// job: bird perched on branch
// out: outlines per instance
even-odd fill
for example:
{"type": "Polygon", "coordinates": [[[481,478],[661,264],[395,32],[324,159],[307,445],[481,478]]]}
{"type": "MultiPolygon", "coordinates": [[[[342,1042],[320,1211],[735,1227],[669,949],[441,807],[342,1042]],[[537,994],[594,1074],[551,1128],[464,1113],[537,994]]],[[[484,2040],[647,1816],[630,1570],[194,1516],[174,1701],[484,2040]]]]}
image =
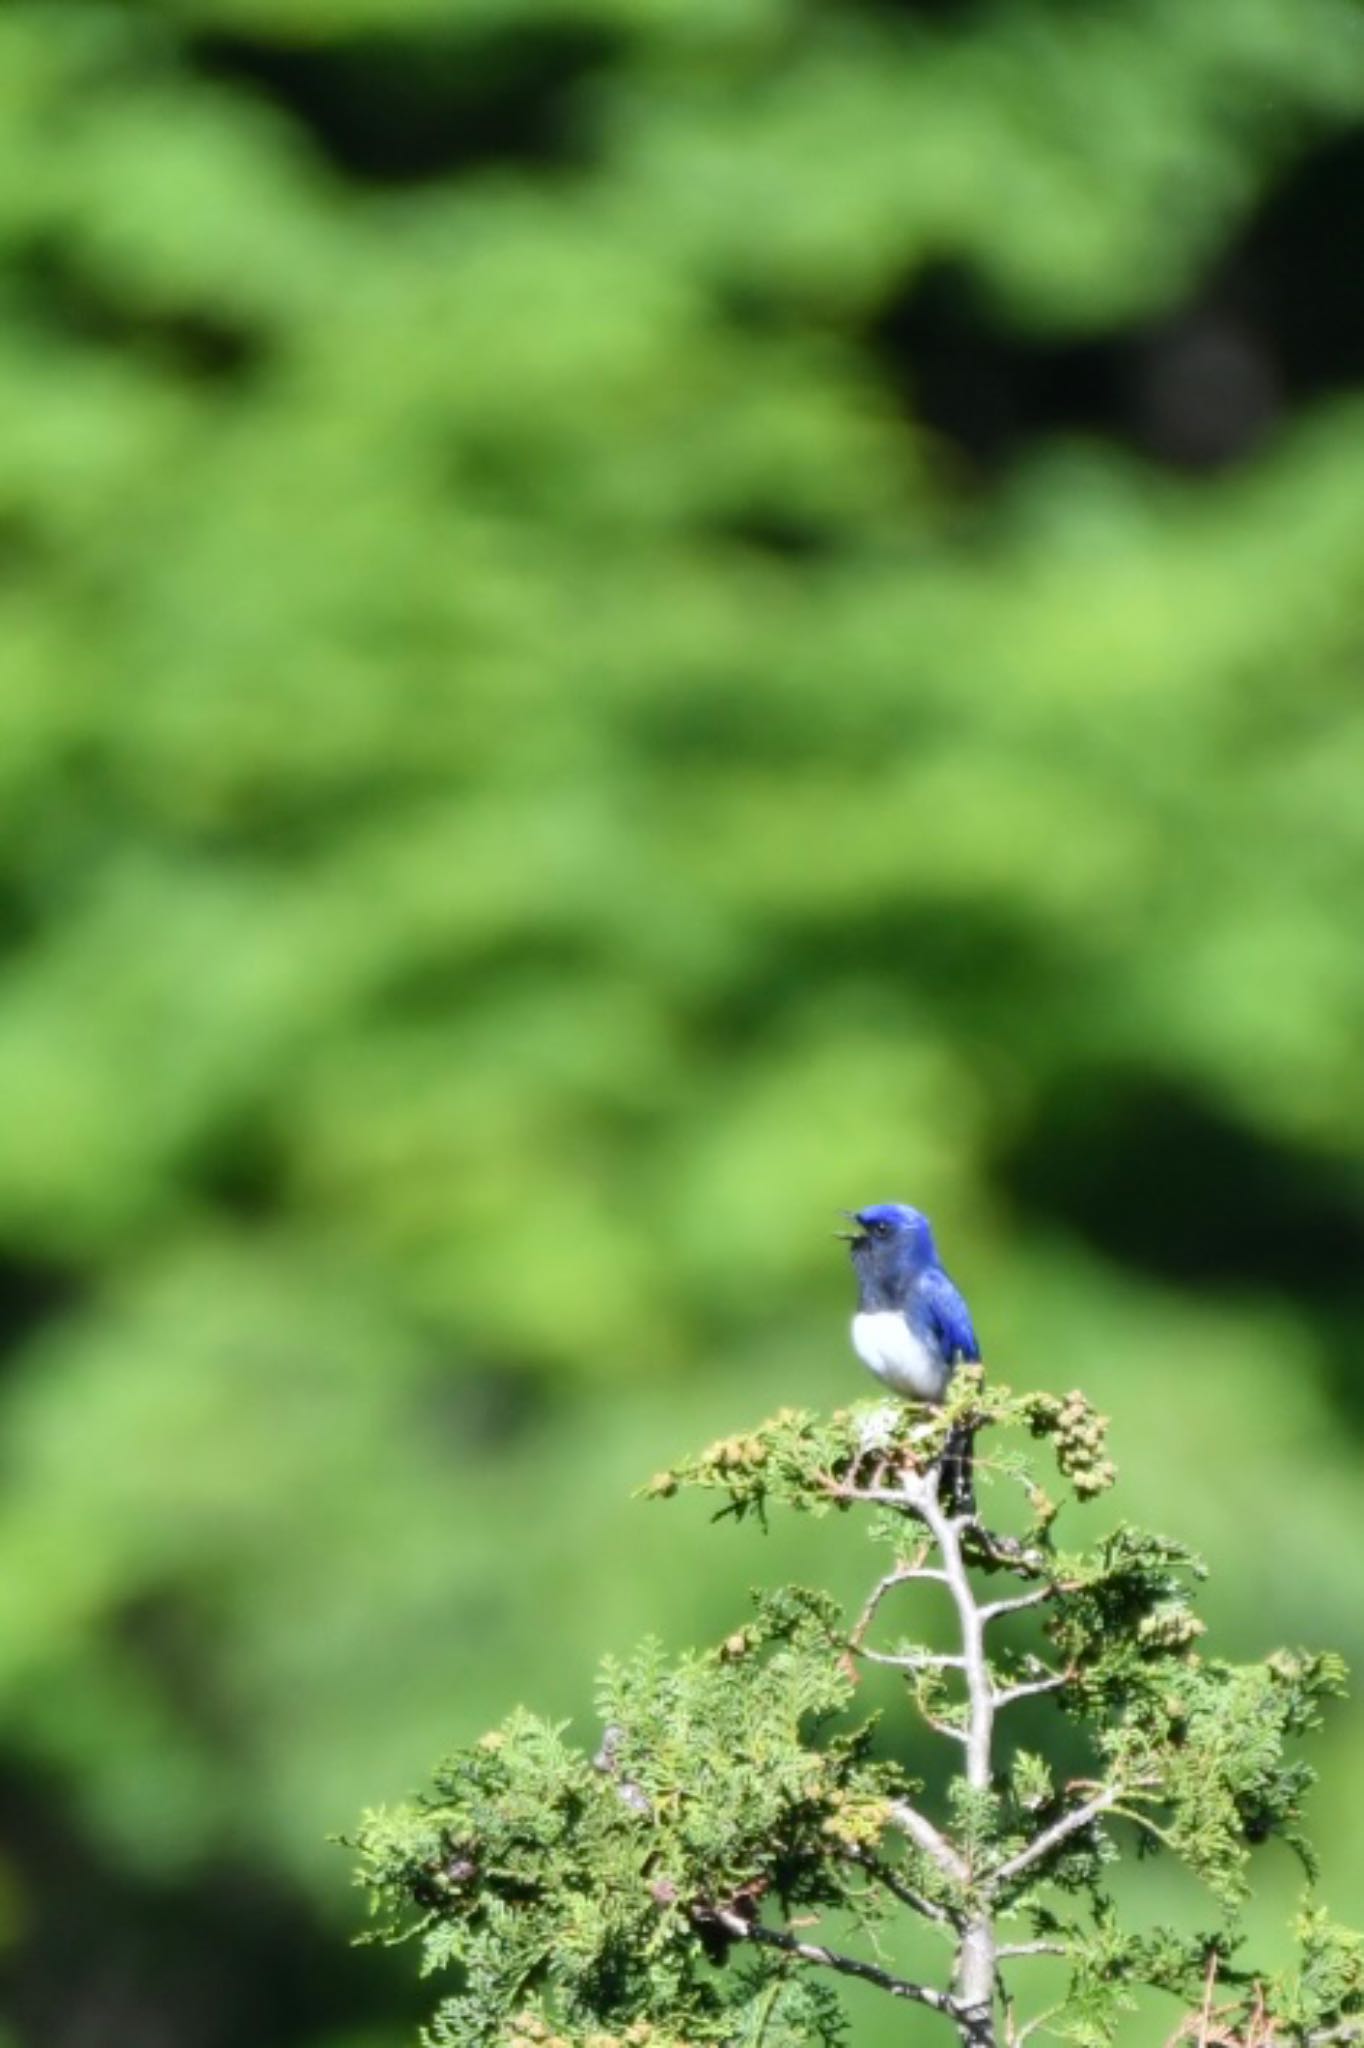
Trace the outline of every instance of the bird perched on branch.
{"type": "MultiPolygon", "coordinates": [[[[846,1213],[858,1230],[846,1234],[858,1286],[858,1306],[852,1322],[852,1342],[857,1355],[886,1386],[905,1398],[933,1403],[942,1402],[956,1365],[980,1360],[980,1350],[966,1301],[939,1261],[931,1224],[921,1212],[901,1203],[883,1203],[846,1213]]],[[[943,1478],[948,1504],[955,1513],[974,1513],[970,1432],[954,1428],[943,1456],[943,1478]]]]}

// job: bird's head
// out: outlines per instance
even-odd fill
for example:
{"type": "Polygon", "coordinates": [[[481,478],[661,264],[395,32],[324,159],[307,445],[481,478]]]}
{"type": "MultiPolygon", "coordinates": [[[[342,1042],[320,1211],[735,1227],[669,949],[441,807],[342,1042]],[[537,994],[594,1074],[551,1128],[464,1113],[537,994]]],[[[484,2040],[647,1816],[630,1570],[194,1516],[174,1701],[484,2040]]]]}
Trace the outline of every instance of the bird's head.
{"type": "Polygon", "coordinates": [[[846,1214],[857,1229],[846,1234],[854,1267],[864,1274],[911,1276],[936,1264],[937,1254],[932,1229],[927,1217],[913,1207],[898,1203],[880,1203],[846,1214]]]}

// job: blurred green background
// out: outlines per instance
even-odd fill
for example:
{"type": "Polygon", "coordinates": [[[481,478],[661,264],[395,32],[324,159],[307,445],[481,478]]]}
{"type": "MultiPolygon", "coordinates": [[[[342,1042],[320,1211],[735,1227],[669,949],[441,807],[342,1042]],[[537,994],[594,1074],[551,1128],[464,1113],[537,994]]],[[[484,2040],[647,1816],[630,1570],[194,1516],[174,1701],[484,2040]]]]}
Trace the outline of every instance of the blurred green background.
{"type": "MultiPolygon", "coordinates": [[[[1364,1668],[1359,1509],[1364,1440],[1364,15],[1341,0],[11,0],[0,18],[0,930],[0,1324],[0,1938],[8,1965],[3,2048],[398,2048],[423,2004],[410,1963],[346,1950],[361,1907],[328,1836],[518,1701],[584,1714],[595,1654],[654,1630],[676,1645],[733,1625],[751,1580],[863,1573],[842,1529],[736,1536],[627,1496],[656,1465],[787,1401],[829,1405],[871,1390],[848,1352],[836,1205],[896,1196],[928,1207],[1001,1377],[1088,1392],[1112,1412],[1128,1511],[1188,1536],[1211,1555],[1217,1648],[1333,1643],[1364,1668]]],[[[1335,1909],[1364,1917],[1364,1713],[1334,1720],[1316,1814],[1335,1909]]],[[[1270,1859],[1274,1915],[1297,1881],[1270,1859]]],[[[869,2013],[858,2042],[906,2037],[869,2013]]]]}

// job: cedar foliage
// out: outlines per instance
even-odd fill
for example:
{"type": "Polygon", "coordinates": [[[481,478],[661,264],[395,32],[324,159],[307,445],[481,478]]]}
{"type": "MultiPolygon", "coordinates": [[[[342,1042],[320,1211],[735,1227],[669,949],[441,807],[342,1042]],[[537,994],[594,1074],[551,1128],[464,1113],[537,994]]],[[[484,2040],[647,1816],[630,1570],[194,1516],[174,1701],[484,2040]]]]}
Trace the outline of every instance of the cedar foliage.
{"type": "Polygon", "coordinates": [[[692,1487],[720,1493],[725,1517],[856,1512],[883,1554],[865,1606],[851,1617],[825,1594],[792,1585],[760,1596],[754,1617],[712,1649],[670,1660],[654,1642],[599,1674],[600,1745],[594,1756],[524,1709],[439,1768],[429,1796],[367,1817],[357,1841],[383,1938],[420,1937],[423,1967],[447,1983],[428,2038],[455,2048],[682,2048],[682,2044],[838,2047],[846,2025],[832,1986],[849,1977],[938,2014],[972,2048],[1046,2031],[1081,2048],[1102,2048],[1143,1987],[1171,1994],[1185,2010],[1179,2039],[1304,2047],[1364,2037],[1364,1944],[1315,1903],[1302,1801],[1314,1775],[1296,1751],[1344,1680],[1338,1657],[1292,1649],[1238,1666],[1208,1653],[1194,1597],[1204,1569],[1181,1543],[1119,1523],[1085,1544],[1069,1535],[1076,1509],[1114,1485],[1103,1421],[1082,1396],[1016,1395],[965,1371],[946,1410],[854,1408],[824,1418],[791,1409],[658,1475],[644,1491],[658,1499],[692,1487]],[[1237,1925],[1257,1848],[1278,1837],[1300,1857],[1310,1887],[1297,1927],[1299,1968],[1270,1974],[1245,1953],[1237,1925]],[[1113,1899],[1113,1865],[1151,1850],[1176,1856],[1203,1882],[1212,1916],[1200,1929],[1131,1926],[1113,1899]],[[856,1700],[861,1665],[896,1671],[911,1721],[961,1755],[936,1812],[856,1700]],[[994,1496],[1013,1495],[1022,1515],[953,1516],[942,1503],[937,1462],[953,1419],[991,1436],[977,1469],[994,1496]],[[997,1723],[1025,1700],[1045,1701],[1092,1762],[1062,1780],[1046,1750],[1027,1748],[997,1723]],[[940,1967],[912,1977],[885,1963],[897,1915],[919,1920],[941,1941],[940,1967]],[[1063,1965],[1064,1989],[1042,2010],[1023,1980],[1042,1957],[1063,1965]],[[930,1647],[923,1610],[948,1596],[953,1650],[930,1647]],[[1048,1492],[1018,1438],[1046,1442],[1062,1484],[1048,1492]]]}

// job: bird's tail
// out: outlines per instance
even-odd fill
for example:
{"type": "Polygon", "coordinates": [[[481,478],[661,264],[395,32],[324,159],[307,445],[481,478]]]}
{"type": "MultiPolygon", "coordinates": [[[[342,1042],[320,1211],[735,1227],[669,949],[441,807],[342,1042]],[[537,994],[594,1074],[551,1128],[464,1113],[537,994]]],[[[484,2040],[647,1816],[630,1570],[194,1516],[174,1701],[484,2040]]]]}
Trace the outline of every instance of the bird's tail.
{"type": "Polygon", "coordinates": [[[941,1478],[944,1501],[952,1515],[974,1515],[976,1511],[973,1478],[973,1431],[958,1423],[949,1432],[941,1462],[941,1478]]]}

